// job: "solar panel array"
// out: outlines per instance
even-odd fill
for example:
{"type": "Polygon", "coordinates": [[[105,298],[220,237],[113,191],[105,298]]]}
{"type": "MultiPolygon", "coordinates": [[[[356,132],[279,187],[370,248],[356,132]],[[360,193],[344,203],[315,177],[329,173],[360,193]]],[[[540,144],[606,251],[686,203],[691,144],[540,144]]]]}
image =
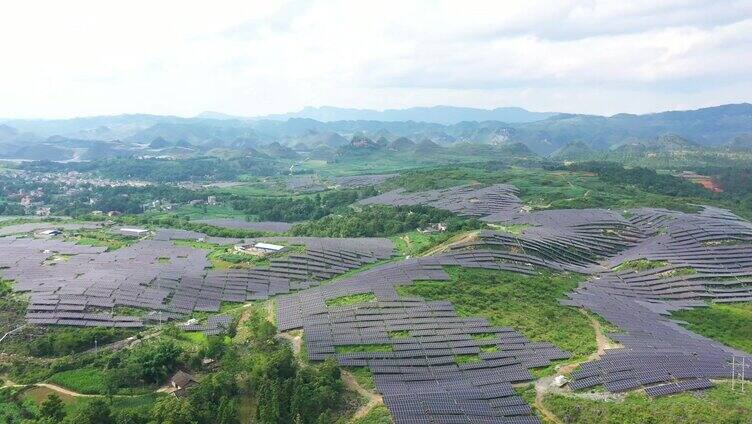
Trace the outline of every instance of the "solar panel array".
{"type": "Polygon", "coordinates": [[[548,366],[552,360],[568,358],[569,354],[548,343],[531,341],[511,328],[492,326],[486,319],[459,317],[449,302],[430,302],[417,298],[400,298],[393,286],[421,280],[445,280],[449,278],[442,267],[449,265],[532,272],[532,268],[512,263],[498,263],[493,251],[472,250],[454,252],[381,266],[361,273],[355,277],[281,297],[278,301],[278,324],[281,331],[302,327],[306,335],[307,352],[310,360],[322,360],[334,354],[344,366],[368,366],[374,374],[377,387],[397,422],[443,422],[538,423],[527,404],[515,392],[512,383],[532,380],[529,368],[548,366]],[[327,307],[327,300],[360,293],[373,293],[377,300],[350,306],[327,307]],[[389,346],[388,351],[358,351],[340,350],[352,346],[370,346],[389,346]],[[459,365],[456,359],[457,355],[478,355],[478,361],[459,365]],[[406,337],[395,337],[394,332],[408,333],[406,337]],[[482,347],[494,346],[496,351],[485,351],[482,347]]]}
{"type": "Polygon", "coordinates": [[[0,236],[5,236],[9,235],[26,233],[35,231],[53,229],[71,230],[88,229],[94,229],[99,227],[99,225],[95,223],[85,223],[81,224],[77,223],[65,223],[43,222],[35,222],[33,223],[28,223],[11,225],[0,227],[0,236]]]}
{"type": "MultiPolygon", "coordinates": [[[[390,240],[271,237],[248,240],[307,247],[304,252],[273,258],[267,268],[207,270],[206,251],[173,245],[173,239],[202,239],[220,244],[237,243],[238,239],[212,238],[188,230],[158,230],[153,238],[112,252],[50,239],[0,237],[0,276],[17,281],[16,290],[31,293],[28,320],[38,324],[141,326],[144,322],[180,318],[194,311],[218,312],[222,301],[241,302],[283,294],[278,303],[279,329],[304,328],[310,360],[321,360],[334,354],[343,365],[368,366],[374,372],[376,383],[397,422],[538,422],[510,384],[532,379],[529,370],[569,356],[549,343],[533,342],[511,328],[494,327],[484,319],[459,317],[450,303],[399,297],[393,286],[423,280],[446,280],[445,266],[473,267],[534,274],[539,267],[590,274],[590,278],[560,303],[588,308],[622,330],[608,336],[622,345],[575,370],[570,387],[580,389],[602,385],[613,393],[641,388],[653,396],[710,387],[710,379],[731,377],[731,357],[745,354],[691,332],[667,316],[674,310],[703,306],[706,302],[752,301],[752,224],[718,208],[705,208],[694,214],[655,209],[634,209],[624,214],[599,209],[523,212],[515,187],[500,184],[483,188],[469,186],[415,193],[395,191],[364,200],[362,204],[428,205],[493,222],[525,225],[520,232],[486,231],[437,255],[383,265],[321,287],[320,282],[364,265],[392,257],[395,248],[390,240]],[[329,299],[372,292],[377,301],[337,307],[326,305],[329,299]],[[618,265],[638,258],[664,262],[660,267],[639,271],[614,269],[618,265]],[[152,311],[144,318],[114,315],[115,306],[134,306],[152,311]],[[478,355],[478,361],[458,365],[457,355],[478,355]]],[[[212,332],[223,326],[212,321],[194,330],[212,332]]]]}
{"type": "Polygon", "coordinates": [[[393,243],[386,239],[336,239],[299,237],[285,238],[266,238],[254,240],[307,246],[304,252],[271,259],[269,267],[231,270],[206,270],[210,264],[206,257],[206,251],[185,246],[175,246],[172,240],[199,238],[223,244],[237,240],[207,237],[202,234],[183,230],[163,229],[155,231],[154,240],[141,240],[130,246],[109,252],[102,247],[81,246],[56,239],[41,239],[8,237],[0,238],[0,276],[16,281],[13,290],[31,293],[26,317],[30,323],[48,325],[139,327],[145,324],[142,318],[115,314],[117,307],[133,307],[152,311],[144,319],[150,322],[162,322],[183,317],[195,311],[218,312],[222,302],[243,302],[318,285],[322,279],[331,278],[363,265],[392,257],[393,243]]]}
{"type": "Polygon", "coordinates": [[[441,255],[386,265],[361,273],[357,277],[283,297],[279,302],[278,321],[281,329],[304,328],[310,360],[320,360],[335,354],[342,365],[370,366],[378,387],[397,422],[505,422],[509,419],[536,420],[527,414],[527,406],[514,396],[494,394],[492,389],[506,390],[506,383],[531,379],[526,369],[546,365],[553,359],[566,357],[566,353],[546,343],[533,343],[511,329],[491,328],[487,321],[458,317],[449,303],[398,298],[393,286],[415,281],[448,279],[442,267],[452,265],[536,273],[536,267],[575,271],[593,276],[561,303],[588,308],[625,331],[609,335],[624,347],[609,350],[601,359],[585,363],[572,376],[571,388],[580,389],[601,385],[615,393],[644,387],[649,395],[655,396],[710,387],[713,378],[730,378],[730,356],[745,354],[693,333],[665,316],[672,310],[703,305],[702,300],[727,301],[749,300],[752,271],[752,225],[725,211],[709,207],[694,215],[653,209],[633,209],[624,215],[605,210],[551,211],[517,214],[508,218],[505,223],[530,225],[519,234],[483,230],[476,239],[456,245],[441,255]],[[667,266],[647,271],[613,271],[621,262],[643,258],[667,261],[667,266]],[[373,293],[378,301],[343,307],[328,307],[326,300],[366,292],[373,293]],[[481,362],[457,366],[455,355],[479,354],[481,362]],[[473,332],[495,334],[492,342],[472,337],[473,332]],[[374,351],[364,348],[342,351],[341,346],[385,346],[374,351]],[[521,415],[505,415],[496,405],[519,406],[508,410],[521,415]],[[499,352],[482,352],[483,343],[496,344],[499,352]],[[408,332],[408,338],[394,338],[394,332],[408,332]]]}
{"type": "Polygon", "coordinates": [[[287,188],[292,191],[297,192],[310,192],[324,190],[325,188],[318,178],[313,175],[304,175],[292,176],[287,179],[287,188]]]}
{"type": "Polygon", "coordinates": [[[188,324],[180,327],[182,330],[190,332],[196,332],[200,331],[209,336],[219,335],[225,333],[231,325],[232,317],[225,315],[213,315],[215,316],[210,316],[204,324],[188,324]]]}
{"type": "Polygon", "coordinates": [[[107,253],[103,247],[82,246],[54,239],[42,239],[3,237],[0,241],[0,268],[0,275],[6,279],[15,280],[14,290],[30,294],[27,316],[28,321],[35,324],[58,325],[137,327],[144,324],[140,318],[113,314],[111,310],[117,306],[124,306],[151,309],[164,309],[166,299],[170,296],[170,291],[150,286],[157,276],[164,274],[180,275],[190,273],[201,273],[208,264],[203,251],[185,247],[178,247],[167,241],[145,240],[118,250],[107,253]]]}
{"type": "Polygon", "coordinates": [[[397,206],[416,205],[424,205],[446,210],[462,216],[473,217],[484,217],[488,216],[501,217],[511,216],[519,212],[522,208],[520,199],[517,197],[518,189],[513,186],[505,184],[498,184],[486,187],[482,187],[475,185],[469,185],[439,190],[434,190],[418,192],[408,192],[403,189],[398,189],[358,201],[362,205],[381,204],[397,206]]]}
{"type": "MultiPolygon", "coordinates": [[[[597,313],[625,332],[608,335],[625,347],[610,350],[599,360],[585,364],[573,374],[572,388],[584,388],[602,384],[610,391],[621,391],[645,386],[649,395],[659,395],[707,387],[707,379],[731,378],[731,357],[749,355],[691,332],[667,316],[671,311],[704,306],[704,301],[725,302],[752,301],[752,225],[726,211],[714,208],[705,208],[698,215],[654,209],[631,210],[630,222],[646,234],[647,240],[609,259],[607,266],[641,258],[666,262],[666,266],[642,271],[610,271],[601,273],[578,288],[563,304],[585,307],[597,313]]],[[[749,376],[752,368],[744,373],[749,376]]]]}

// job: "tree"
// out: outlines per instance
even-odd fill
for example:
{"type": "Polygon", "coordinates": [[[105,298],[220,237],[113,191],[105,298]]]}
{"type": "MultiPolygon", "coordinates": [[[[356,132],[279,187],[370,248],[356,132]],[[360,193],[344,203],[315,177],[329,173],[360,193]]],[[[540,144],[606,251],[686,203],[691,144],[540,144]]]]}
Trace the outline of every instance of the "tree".
{"type": "Polygon", "coordinates": [[[216,417],[214,421],[215,424],[239,424],[238,410],[237,405],[237,401],[226,396],[221,397],[216,417]]]}
{"type": "Polygon", "coordinates": [[[158,383],[164,381],[170,372],[174,370],[177,360],[181,353],[180,349],[175,343],[167,341],[162,341],[160,343],[146,346],[137,350],[131,359],[132,363],[139,364],[141,369],[140,373],[140,377],[147,382],[152,383],[158,383]]]}
{"type": "Polygon", "coordinates": [[[157,401],[153,407],[151,413],[151,424],[197,424],[195,417],[195,410],[188,400],[171,396],[168,396],[157,401]]]}
{"type": "Polygon", "coordinates": [[[65,421],[74,424],[115,424],[110,407],[104,400],[96,399],[88,403],[73,416],[68,416],[65,421]]]}
{"type": "Polygon", "coordinates": [[[49,418],[56,422],[60,422],[64,419],[66,414],[64,409],[64,405],[62,401],[58,395],[53,393],[49,395],[45,401],[41,405],[40,410],[40,414],[44,417],[49,418]]]}
{"type": "Polygon", "coordinates": [[[226,347],[223,336],[209,336],[207,342],[207,346],[205,355],[209,358],[216,359],[220,358],[224,352],[226,347]]]}

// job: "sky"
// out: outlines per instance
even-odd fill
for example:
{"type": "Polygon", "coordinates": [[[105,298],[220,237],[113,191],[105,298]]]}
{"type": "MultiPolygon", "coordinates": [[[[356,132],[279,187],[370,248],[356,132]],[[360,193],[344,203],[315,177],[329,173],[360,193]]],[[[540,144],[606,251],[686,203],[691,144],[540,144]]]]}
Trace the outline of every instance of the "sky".
{"type": "Polygon", "coordinates": [[[533,110],[610,115],[621,112],[637,113],[690,109],[728,103],[752,102],[752,1],[682,0],[558,1],[422,1],[418,0],[234,1],[86,1],[28,0],[5,3],[0,18],[0,118],[55,118],[126,113],[147,113],[192,116],[206,110],[248,116],[295,111],[307,106],[332,106],[377,109],[448,105],[487,108],[517,106],[533,110]]]}

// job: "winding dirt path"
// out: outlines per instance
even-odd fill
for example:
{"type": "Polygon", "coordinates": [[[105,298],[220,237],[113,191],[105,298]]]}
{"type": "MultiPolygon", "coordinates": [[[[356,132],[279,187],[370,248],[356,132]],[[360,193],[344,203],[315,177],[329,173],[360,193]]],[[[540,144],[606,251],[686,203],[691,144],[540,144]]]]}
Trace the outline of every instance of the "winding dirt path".
{"type": "Polygon", "coordinates": [[[342,379],[346,387],[351,390],[368,399],[367,403],[359,408],[354,414],[350,421],[356,420],[365,416],[375,407],[383,404],[383,400],[382,396],[366,389],[362,387],[351,373],[345,370],[342,370],[342,379]]]}
{"type": "Polygon", "coordinates": [[[535,384],[536,395],[535,398],[534,405],[543,416],[549,421],[556,424],[564,424],[558,417],[545,407],[543,400],[545,394],[548,393],[548,389],[553,382],[554,377],[546,377],[537,380],[535,384]]]}
{"type": "MultiPolygon", "coordinates": [[[[383,404],[383,400],[382,396],[361,386],[353,374],[346,370],[342,369],[341,374],[342,381],[347,389],[354,392],[367,399],[367,403],[359,407],[353,415],[350,420],[351,421],[364,417],[375,407],[383,404]]],[[[301,365],[305,365],[301,357],[302,345],[302,332],[296,330],[288,332],[282,332],[278,334],[278,337],[287,341],[290,343],[295,357],[301,365]]]]}
{"type": "MultiPolygon", "coordinates": [[[[600,322],[595,318],[582,309],[577,310],[587,318],[594,331],[596,341],[597,349],[585,359],[564,365],[557,369],[557,375],[570,373],[576,369],[580,364],[598,359],[609,349],[620,347],[620,345],[611,341],[603,332],[600,322]]],[[[567,392],[553,384],[556,376],[551,376],[538,379],[535,383],[535,387],[536,395],[534,405],[547,420],[556,424],[564,424],[558,417],[545,407],[542,399],[549,393],[555,392],[561,394],[566,393],[571,396],[572,392],[567,392]]],[[[614,397],[608,393],[603,393],[604,399],[614,397]]]]}
{"type": "Polygon", "coordinates": [[[477,240],[480,232],[478,231],[472,231],[472,232],[460,234],[451,238],[445,242],[438,245],[420,254],[419,256],[429,256],[434,255],[445,252],[454,246],[472,242],[477,240]]]}
{"type": "MultiPolygon", "coordinates": [[[[1,387],[0,388],[19,388],[38,387],[45,388],[63,395],[73,397],[89,398],[106,397],[106,395],[92,394],[86,394],[77,392],[54,384],[48,383],[34,383],[32,384],[6,384],[1,387]]],[[[134,397],[139,395],[114,395],[114,397],[134,397]]]]}

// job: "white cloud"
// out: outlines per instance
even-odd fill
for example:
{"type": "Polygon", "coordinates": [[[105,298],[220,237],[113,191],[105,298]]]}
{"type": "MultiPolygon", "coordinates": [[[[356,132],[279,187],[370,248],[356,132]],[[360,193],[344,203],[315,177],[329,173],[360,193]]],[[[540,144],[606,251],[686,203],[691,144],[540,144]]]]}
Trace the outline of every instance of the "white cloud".
{"type": "Polygon", "coordinates": [[[657,1],[518,1],[405,1],[357,2],[340,0],[314,1],[150,1],[111,2],[70,0],[14,2],[0,14],[0,117],[48,117],[135,112],[192,115],[207,109],[247,115],[289,111],[311,104],[378,108],[447,104],[487,107],[517,105],[532,109],[590,113],[641,112],[752,100],[752,2],[657,1]]]}

